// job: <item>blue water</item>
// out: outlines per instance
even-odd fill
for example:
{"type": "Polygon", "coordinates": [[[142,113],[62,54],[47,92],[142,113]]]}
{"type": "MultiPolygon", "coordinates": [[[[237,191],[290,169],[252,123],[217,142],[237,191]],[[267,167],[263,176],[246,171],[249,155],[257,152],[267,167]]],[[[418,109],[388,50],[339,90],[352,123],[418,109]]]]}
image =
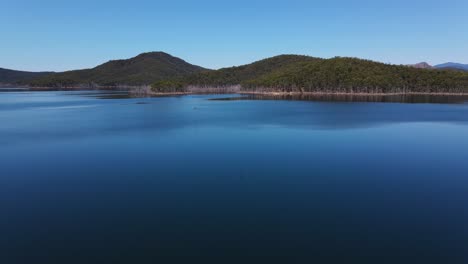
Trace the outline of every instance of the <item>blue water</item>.
{"type": "Polygon", "coordinates": [[[110,92],[2,92],[0,96],[0,263],[10,264],[25,263],[451,263],[468,263],[468,104],[430,104],[331,102],[280,100],[208,100],[230,96],[208,95],[150,98],[131,98],[110,92]]]}

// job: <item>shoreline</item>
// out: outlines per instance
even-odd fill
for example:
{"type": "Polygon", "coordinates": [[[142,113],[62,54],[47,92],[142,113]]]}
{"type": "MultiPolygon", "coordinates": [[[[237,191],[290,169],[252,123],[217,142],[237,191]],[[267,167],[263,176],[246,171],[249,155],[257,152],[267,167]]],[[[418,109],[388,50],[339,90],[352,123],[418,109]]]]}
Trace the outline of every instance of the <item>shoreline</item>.
{"type": "Polygon", "coordinates": [[[413,95],[428,96],[468,96],[468,92],[455,93],[451,92],[409,92],[387,93],[367,93],[357,92],[353,93],[341,92],[269,92],[247,91],[238,90],[238,91],[217,92],[209,89],[205,92],[201,90],[190,92],[192,91],[182,92],[154,92],[147,88],[126,86],[114,87],[107,86],[101,87],[63,87],[59,88],[53,87],[24,87],[14,86],[10,87],[6,86],[1,86],[0,91],[5,90],[12,89],[26,91],[100,91],[128,91],[130,95],[137,97],[152,96],[175,96],[192,95],[225,94],[255,95],[264,96],[273,96],[271,97],[280,96],[409,96],[413,95]]]}
{"type": "Polygon", "coordinates": [[[223,93],[201,92],[178,92],[160,93],[152,92],[148,93],[148,96],[172,96],[193,95],[216,94],[232,94],[249,95],[272,96],[272,97],[279,96],[409,96],[413,95],[428,96],[468,96],[468,93],[464,93],[430,92],[417,92],[395,93],[343,93],[335,92],[337,93],[329,92],[306,92],[302,93],[298,92],[259,92],[239,91],[241,92],[229,93],[223,93]]]}
{"type": "Polygon", "coordinates": [[[247,91],[245,92],[240,92],[240,94],[258,95],[275,96],[328,96],[332,95],[343,96],[394,96],[417,95],[429,95],[450,96],[468,96],[468,93],[458,93],[436,92],[412,92],[390,93],[355,93],[333,92],[251,92],[247,91]]]}

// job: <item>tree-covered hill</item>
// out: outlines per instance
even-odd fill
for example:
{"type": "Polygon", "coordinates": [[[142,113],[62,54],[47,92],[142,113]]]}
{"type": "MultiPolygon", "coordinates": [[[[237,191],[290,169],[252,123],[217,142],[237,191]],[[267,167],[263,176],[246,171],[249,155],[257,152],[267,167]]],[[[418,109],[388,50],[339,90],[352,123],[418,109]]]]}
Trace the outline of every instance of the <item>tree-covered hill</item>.
{"type": "Polygon", "coordinates": [[[188,63],[183,60],[162,52],[142,53],[132,59],[110,61],[92,69],[78,70],[59,73],[35,73],[23,72],[0,69],[0,83],[18,83],[35,87],[62,88],[76,88],[132,86],[139,86],[152,84],[152,91],[160,93],[187,92],[229,92],[236,91],[268,93],[272,92],[295,93],[400,93],[417,92],[424,93],[428,92],[447,93],[468,93],[468,73],[460,70],[434,69],[424,69],[400,65],[391,65],[362,59],[337,57],[329,59],[325,59],[296,55],[282,55],[262,60],[246,65],[215,70],[209,70],[188,63]]]}
{"type": "Polygon", "coordinates": [[[285,70],[295,64],[308,62],[321,61],[322,59],[307,56],[293,55],[281,55],[278,56],[262,60],[246,65],[235,67],[225,68],[213,71],[206,71],[186,76],[182,78],[178,78],[163,80],[153,83],[153,90],[160,92],[166,92],[170,91],[175,92],[183,92],[187,86],[206,87],[223,87],[239,85],[247,81],[254,80],[264,75],[279,71],[285,70]]]}
{"type": "Polygon", "coordinates": [[[336,93],[398,93],[421,92],[456,93],[468,93],[468,73],[433,69],[419,69],[406,66],[385,64],[362,59],[337,57],[330,59],[319,59],[310,57],[286,55],[260,61],[249,65],[196,74],[182,78],[153,83],[153,91],[160,92],[187,91],[192,86],[201,86],[205,87],[229,85],[240,85],[242,91],[257,92],[293,92],[302,93],[313,92],[336,93]]]}
{"type": "Polygon", "coordinates": [[[419,92],[448,92],[453,93],[468,92],[468,73],[451,71],[424,69],[419,69],[410,67],[395,65],[390,65],[371,61],[352,58],[338,58],[306,63],[280,71],[274,72],[256,79],[242,82],[243,89],[250,90],[264,89],[268,91],[297,92],[332,92],[355,93],[396,93],[419,92]]]}
{"type": "Polygon", "coordinates": [[[21,82],[25,82],[37,77],[44,76],[52,74],[52,72],[35,72],[19,71],[7,69],[0,68],[0,84],[16,84],[21,82]]]}
{"type": "Polygon", "coordinates": [[[183,60],[162,52],[142,53],[134,58],[123,60],[113,60],[91,69],[79,70],[58,73],[31,80],[28,84],[32,86],[47,87],[95,86],[129,86],[148,85],[160,80],[184,76],[206,70],[201,67],[190,64],[183,60]]]}

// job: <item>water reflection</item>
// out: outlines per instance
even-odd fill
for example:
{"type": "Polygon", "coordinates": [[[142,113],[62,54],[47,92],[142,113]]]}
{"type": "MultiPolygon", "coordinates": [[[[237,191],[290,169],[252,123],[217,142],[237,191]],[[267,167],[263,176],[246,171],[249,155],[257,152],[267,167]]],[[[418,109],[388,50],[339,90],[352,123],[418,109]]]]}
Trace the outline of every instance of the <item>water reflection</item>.
{"type": "Polygon", "coordinates": [[[175,97],[102,100],[113,93],[77,92],[6,93],[0,96],[0,213],[0,263],[103,263],[191,263],[409,263],[467,263],[466,246],[468,241],[466,208],[468,188],[466,158],[468,154],[468,106],[461,104],[399,104],[326,102],[279,100],[245,100],[225,101],[213,100],[227,95],[199,95],[175,97]]]}
{"type": "Polygon", "coordinates": [[[16,92],[27,91],[30,89],[24,88],[1,88],[0,86],[0,92],[16,92]]]}
{"type": "MultiPolygon", "coordinates": [[[[291,129],[327,130],[350,129],[358,129],[404,123],[440,123],[464,125],[468,124],[468,107],[464,104],[387,104],[363,102],[344,103],[353,100],[398,100],[384,97],[339,97],[343,100],[328,101],[329,97],[321,97],[324,101],[311,101],[309,97],[276,97],[227,95],[199,95],[172,97],[140,98],[128,98],[126,92],[110,92],[50,92],[8,93],[0,97],[0,144],[11,144],[40,139],[44,140],[51,139],[99,136],[110,134],[149,131],[153,133],[169,133],[174,130],[190,127],[217,127],[237,129],[252,129],[266,127],[281,127],[291,129]]],[[[413,102],[461,102],[462,98],[446,97],[437,98],[429,97],[407,97],[406,100],[413,102]]]]}
{"type": "Polygon", "coordinates": [[[209,99],[213,100],[229,101],[234,100],[282,100],[305,101],[334,102],[362,102],[385,103],[427,103],[450,104],[468,103],[468,95],[433,95],[425,94],[427,95],[419,94],[395,95],[348,95],[330,94],[318,95],[314,94],[300,95],[255,95],[245,94],[247,95],[209,99]]]}

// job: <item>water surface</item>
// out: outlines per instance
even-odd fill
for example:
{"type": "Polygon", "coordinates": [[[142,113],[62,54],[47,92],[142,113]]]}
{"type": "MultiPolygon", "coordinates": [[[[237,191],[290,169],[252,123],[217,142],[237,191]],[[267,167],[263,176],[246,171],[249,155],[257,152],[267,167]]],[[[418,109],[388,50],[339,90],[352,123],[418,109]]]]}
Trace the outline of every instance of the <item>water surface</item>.
{"type": "Polygon", "coordinates": [[[231,97],[224,95],[205,95],[152,98],[127,98],[125,93],[103,92],[26,92],[0,92],[0,263],[197,263],[440,263],[468,263],[468,105],[462,100],[455,104],[427,103],[422,104],[291,100],[210,100],[231,97]]]}

